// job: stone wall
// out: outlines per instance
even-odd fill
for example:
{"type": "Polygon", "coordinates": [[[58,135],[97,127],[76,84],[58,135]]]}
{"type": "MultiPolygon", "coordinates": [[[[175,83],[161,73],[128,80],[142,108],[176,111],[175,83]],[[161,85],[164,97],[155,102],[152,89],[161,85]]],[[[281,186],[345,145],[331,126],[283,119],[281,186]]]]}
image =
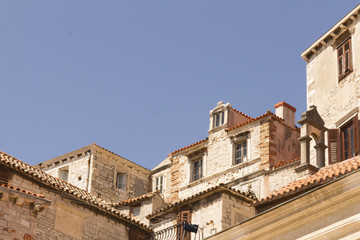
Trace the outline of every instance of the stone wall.
{"type": "Polygon", "coordinates": [[[360,29],[359,17],[353,27],[352,41],[353,69],[355,70],[339,82],[338,77],[337,54],[337,46],[333,46],[334,40],[331,41],[316,54],[307,64],[307,105],[308,109],[312,105],[316,106],[319,113],[325,122],[325,126],[329,128],[336,128],[336,122],[356,107],[360,106],[359,102],[360,94],[360,77],[359,73],[360,65],[360,36],[359,27],[360,29]]]}
{"type": "Polygon", "coordinates": [[[2,228],[0,228],[0,239],[9,239],[8,236],[12,239],[96,239],[128,239],[129,226],[117,219],[94,209],[86,207],[75,200],[68,199],[65,194],[51,188],[42,186],[33,180],[28,179],[14,173],[8,184],[12,186],[18,186],[22,188],[35,193],[44,195],[46,200],[51,202],[47,208],[36,215],[32,215],[30,210],[24,205],[20,206],[9,202],[0,201],[0,221],[2,228]]]}
{"type": "Polygon", "coordinates": [[[100,149],[97,149],[93,152],[94,158],[92,165],[91,190],[90,192],[96,196],[98,196],[107,201],[114,202],[122,201],[131,198],[137,197],[143,195],[151,190],[150,181],[150,171],[131,162],[116,155],[100,149]],[[126,185],[124,189],[116,188],[116,176],[117,172],[126,173],[126,185]]]}

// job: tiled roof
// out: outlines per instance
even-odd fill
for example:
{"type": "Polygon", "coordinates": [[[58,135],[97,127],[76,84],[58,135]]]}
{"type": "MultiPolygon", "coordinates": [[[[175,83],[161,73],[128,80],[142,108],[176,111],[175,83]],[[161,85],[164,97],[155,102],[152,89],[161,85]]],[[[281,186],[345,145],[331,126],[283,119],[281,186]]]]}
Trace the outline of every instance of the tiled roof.
{"type": "Polygon", "coordinates": [[[299,131],[300,129],[296,127],[294,128],[286,124],[285,125],[284,119],[281,118],[277,116],[273,113],[271,111],[267,111],[266,113],[258,117],[254,118],[253,118],[248,121],[232,127],[226,129],[226,131],[230,131],[245,125],[255,121],[259,120],[268,116],[270,116],[275,119],[277,120],[284,125],[292,129],[299,131]]]}
{"type": "Polygon", "coordinates": [[[253,118],[248,121],[232,127],[226,129],[226,131],[230,131],[234,129],[238,128],[247,124],[258,120],[265,117],[270,115],[272,114],[271,111],[267,111],[266,113],[258,117],[254,118],[253,118]]]}
{"type": "Polygon", "coordinates": [[[5,184],[0,184],[0,186],[14,190],[28,194],[34,196],[42,198],[46,197],[44,195],[40,194],[33,193],[29,191],[15,187],[5,184]]]}
{"type": "Polygon", "coordinates": [[[119,212],[119,211],[114,208],[110,206],[110,204],[99,198],[98,198],[82,189],[79,188],[72,185],[71,184],[54,177],[21,161],[5,153],[0,151],[0,163],[5,165],[11,168],[28,176],[56,189],[69,194],[73,196],[81,201],[90,205],[104,212],[115,216],[125,222],[129,223],[134,224],[146,231],[150,232],[151,230],[148,226],[119,212]]]}
{"type": "Polygon", "coordinates": [[[314,174],[306,178],[297,180],[283,187],[269,196],[254,203],[255,205],[259,205],[265,203],[266,203],[288,196],[311,189],[317,186],[321,185],[330,181],[338,178],[344,175],[352,172],[360,168],[360,155],[351,159],[331,165],[322,168],[314,174]]]}
{"type": "Polygon", "coordinates": [[[207,141],[209,139],[207,138],[204,139],[197,142],[182,148],[176,150],[169,154],[170,155],[171,155],[184,150],[200,144],[207,141]]]}
{"type": "Polygon", "coordinates": [[[160,191],[155,191],[157,192],[151,192],[147,193],[135,198],[133,198],[119,202],[114,203],[110,204],[115,207],[115,206],[119,206],[121,205],[123,206],[135,204],[139,202],[144,201],[150,199],[154,196],[154,194],[158,193],[160,191]]]}
{"type": "Polygon", "coordinates": [[[282,162],[274,166],[273,169],[280,168],[280,167],[288,165],[295,162],[300,161],[301,157],[296,157],[298,158],[295,158],[291,160],[282,162]]]}
{"type": "Polygon", "coordinates": [[[237,110],[232,107],[231,108],[231,109],[240,114],[248,118],[252,119],[253,118],[237,110]]]}
{"type": "Polygon", "coordinates": [[[256,198],[253,194],[249,193],[245,193],[238,190],[236,190],[222,183],[218,185],[210,188],[206,190],[202,191],[187,198],[171,204],[152,213],[146,216],[146,218],[150,219],[160,214],[167,212],[171,212],[171,210],[177,207],[181,207],[181,206],[195,202],[201,197],[205,197],[212,194],[216,192],[225,191],[241,196],[241,197],[250,202],[252,202],[257,199],[256,198]]]}

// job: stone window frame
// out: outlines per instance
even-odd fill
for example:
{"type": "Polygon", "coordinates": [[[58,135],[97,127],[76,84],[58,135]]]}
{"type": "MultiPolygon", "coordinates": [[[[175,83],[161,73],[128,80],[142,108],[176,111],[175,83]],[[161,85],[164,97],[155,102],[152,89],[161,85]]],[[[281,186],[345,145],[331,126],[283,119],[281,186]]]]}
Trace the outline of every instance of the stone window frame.
{"type": "Polygon", "coordinates": [[[116,170],[114,176],[114,186],[115,188],[123,191],[127,191],[128,187],[128,175],[127,173],[122,171],[116,170]],[[123,179],[125,179],[125,183],[122,183],[123,180],[120,180],[120,178],[123,179]]]}
{"type": "Polygon", "coordinates": [[[205,177],[205,152],[203,151],[198,151],[195,153],[187,156],[188,158],[189,166],[189,170],[188,181],[189,183],[198,181],[199,180],[205,177]],[[201,163],[200,168],[201,174],[199,178],[195,179],[195,177],[194,166],[196,162],[200,162],[201,163]]]}
{"type": "Polygon", "coordinates": [[[70,180],[70,165],[65,165],[67,166],[62,166],[62,167],[58,169],[58,177],[59,179],[70,183],[69,178],[70,180]],[[66,172],[66,178],[64,175],[66,172]]]}
{"type": "Polygon", "coordinates": [[[218,102],[217,106],[212,110],[210,112],[210,122],[209,131],[210,131],[214,129],[223,129],[221,128],[227,126],[228,118],[228,113],[229,113],[228,109],[230,106],[230,104],[229,103],[225,104],[221,101],[222,102],[218,102]]]}
{"type": "MultiPolygon", "coordinates": [[[[245,162],[249,162],[251,158],[250,154],[251,144],[250,138],[251,139],[250,135],[250,131],[244,131],[246,132],[242,132],[230,138],[231,139],[232,149],[232,165],[237,165],[241,164],[245,162]],[[237,162],[236,155],[236,149],[238,144],[242,143],[245,142],[246,142],[246,146],[247,150],[246,153],[245,160],[241,161],[242,162],[237,162]]],[[[242,159],[244,159],[243,157],[242,159]]]]}

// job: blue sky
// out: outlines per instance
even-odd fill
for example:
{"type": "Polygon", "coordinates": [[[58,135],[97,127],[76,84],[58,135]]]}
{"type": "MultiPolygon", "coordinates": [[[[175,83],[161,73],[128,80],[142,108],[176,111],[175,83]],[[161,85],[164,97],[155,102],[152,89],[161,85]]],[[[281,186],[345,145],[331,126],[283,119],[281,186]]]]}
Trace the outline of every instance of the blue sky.
{"type": "Polygon", "coordinates": [[[292,1],[288,0],[260,1],[247,0],[225,1],[126,1],[72,0],[52,1],[44,0],[10,1],[2,0],[0,4],[0,107],[1,111],[0,132],[0,150],[31,164],[36,164],[95,142],[100,145],[124,157],[150,169],[165,159],[168,153],[207,137],[209,122],[209,111],[221,100],[231,103],[234,108],[255,118],[269,110],[274,111],[274,104],[285,101],[297,108],[297,120],[306,108],[305,82],[306,78],[305,62],[299,55],[360,2],[351,0],[312,0],[292,1]]]}

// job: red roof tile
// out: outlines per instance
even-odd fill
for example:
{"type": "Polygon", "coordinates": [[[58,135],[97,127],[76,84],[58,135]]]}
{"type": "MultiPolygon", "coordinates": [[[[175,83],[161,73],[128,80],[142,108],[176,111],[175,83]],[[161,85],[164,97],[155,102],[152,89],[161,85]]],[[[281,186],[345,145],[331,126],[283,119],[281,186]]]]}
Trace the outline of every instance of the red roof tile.
{"type": "Polygon", "coordinates": [[[231,108],[231,109],[240,114],[248,118],[252,119],[253,118],[237,110],[232,107],[231,108]]]}
{"type": "Polygon", "coordinates": [[[352,172],[360,168],[360,155],[351,159],[331,165],[322,168],[314,174],[306,178],[297,180],[283,187],[267,197],[258,201],[254,202],[255,205],[258,205],[276,200],[286,196],[294,195],[294,194],[310,189],[328,182],[335,179],[352,172]]]}
{"type": "Polygon", "coordinates": [[[0,184],[0,186],[11,189],[21,192],[34,196],[42,198],[46,197],[44,195],[40,194],[33,193],[27,190],[22,189],[8,185],[4,184],[0,184]]]}
{"type": "Polygon", "coordinates": [[[292,163],[300,161],[301,157],[296,157],[298,158],[295,158],[291,160],[282,162],[274,166],[273,169],[275,169],[283,166],[288,165],[292,163]]]}
{"type": "Polygon", "coordinates": [[[171,204],[152,213],[145,217],[149,219],[154,217],[155,216],[171,210],[171,209],[185,205],[195,201],[200,197],[207,194],[222,191],[226,191],[240,196],[250,202],[254,200],[256,200],[256,196],[250,193],[245,193],[238,190],[236,190],[230,187],[225,184],[222,183],[216,186],[215,186],[208,189],[195,194],[187,198],[171,204]]]}
{"type": "Polygon", "coordinates": [[[258,117],[252,119],[248,121],[232,127],[226,129],[226,131],[230,131],[245,125],[255,121],[259,120],[268,116],[271,116],[272,118],[277,120],[284,125],[290,128],[295,130],[300,131],[300,129],[296,127],[294,128],[286,124],[283,119],[277,116],[273,113],[271,111],[267,111],[266,113],[258,117]]]}
{"type": "Polygon", "coordinates": [[[204,139],[197,142],[182,148],[176,150],[169,154],[169,156],[171,155],[179,152],[192,147],[200,144],[207,141],[209,139],[207,138],[204,139]]]}
{"type": "Polygon", "coordinates": [[[112,203],[112,206],[116,206],[123,205],[123,206],[135,204],[139,202],[144,201],[150,199],[155,195],[153,194],[159,193],[159,191],[155,191],[157,192],[151,192],[147,193],[135,198],[133,198],[126,200],[120,202],[112,203]]]}
{"type": "Polygon", "coordinates": [[[147,226],[139,221],[129,217],[121,213],[117,210],[111,206],[111,204],[99,198],[98,198],[84,190],[70,184],[70,183],[61,180],[48,174],[5,153],[0,151],[0,164],[5,165],[34,179],[41,182],[46,185],[61,191],[69,194],[75,197],[81,201],[98,209],[108,214],[110,214],[125,222],[134,224],[146,231],[151,232],[152,230],[147,226]]]}

